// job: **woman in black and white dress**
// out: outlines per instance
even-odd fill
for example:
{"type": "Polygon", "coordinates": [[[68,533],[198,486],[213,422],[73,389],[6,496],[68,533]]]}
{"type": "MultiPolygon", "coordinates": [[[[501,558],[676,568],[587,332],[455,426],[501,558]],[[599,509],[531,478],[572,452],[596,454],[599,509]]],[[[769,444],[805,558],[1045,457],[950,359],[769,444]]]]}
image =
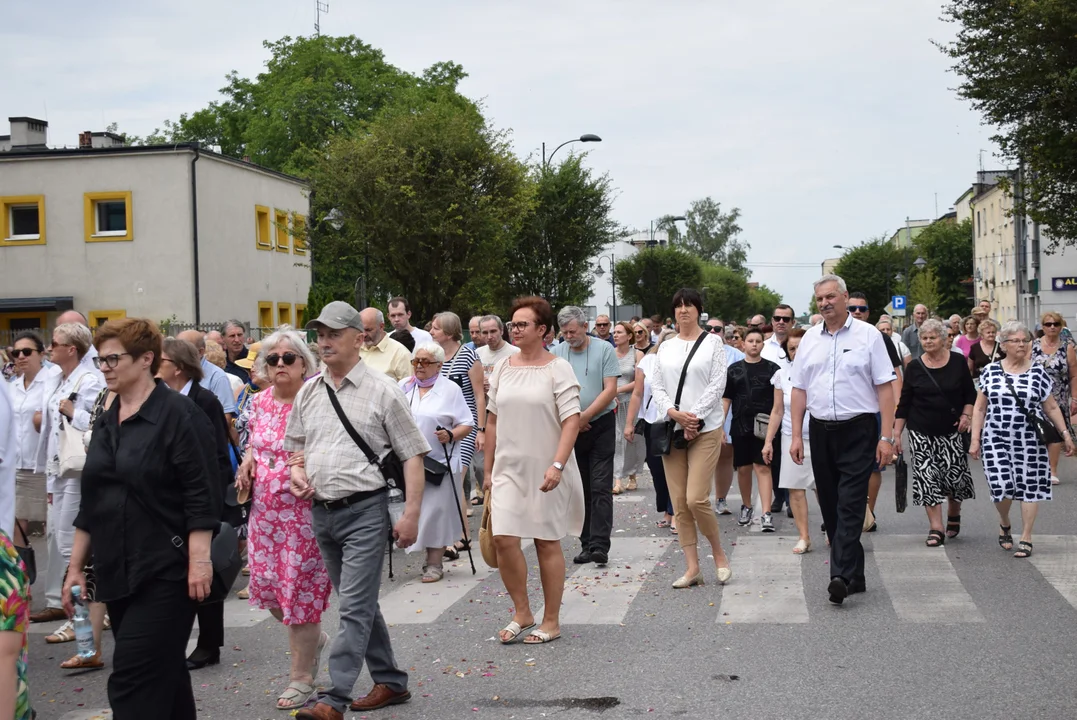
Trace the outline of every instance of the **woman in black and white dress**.
{"type": "Polygon", "coordinates": [[[1032,532],[1038,509],[1038,502],[1053,498],[1047,447],[1034,430],[1032,419],[1045,417],[1062,433],[1066,456],[1073,456],[1074,446],[1065,418],[1051,392],[1051,381],[1044,367],[1032,363],[1030,355],[1031,334],[1024,324],[1011,320],[998,333],[1008,355],[1000,362],[988,365],[981,374],[980,389],[973,414],[970,453],[975,459],[983,456],[984,470],[1000,520],[999,544],[1005,551],[1013,548],[1009,512],[1014,499],[1021,503],[1022,530],[1015,558],[1029,558],[1033,552],[1032,532]]]}
{"type": "Polygon", "coordinates": [[[962,501],[976,497],[962,435],[969,430],[976,394],[965,358],[948,350],[946,346],[947,327],[939,320],[929,319],[920,326],[918,334],[924,355],[907,365],[895,422],[895,452],[900,453],[902,448],[901,433],[907,427],[912,458],[912,491],[914,504],[925,507],[930,526],[926,544],[930,547],[942,547],[946,538],[956,538],[960,531],[962,501]],[[941,505],[944,500],[949,500],[946,526],[944,534],[941,505]]]}

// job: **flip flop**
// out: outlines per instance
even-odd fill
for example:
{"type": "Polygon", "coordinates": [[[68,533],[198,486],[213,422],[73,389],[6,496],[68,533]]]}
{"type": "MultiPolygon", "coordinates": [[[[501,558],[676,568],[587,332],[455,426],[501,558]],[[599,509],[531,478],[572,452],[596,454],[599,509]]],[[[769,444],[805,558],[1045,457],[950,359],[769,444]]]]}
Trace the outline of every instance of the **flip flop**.
{"type": "Polygon", "coordinates": [[[521,634],[535,627],[535,623],[533,621],[530,625],[523,627],[515,621],[511,621],[501,632],[506,632],[510,633],[511,637],[507,639],[502,639],[499,632],[499,639],[502,645],[506,645],[515,643],[520,638],[521,634]]]}
{"type": "Polygon", "coordinates": [[[533,629],[523,641],[524,645],[544,644],[552,642],[562,637],[559,631],[555,636],[540,629],[533,629]]]}
{"type": "Polygon", "coordinates": [[[301,708],[305,705],[307,700],[314,694],[315,690],[313,686],[297,681],[292,681],[278,698],[276,707],[281,710],[293,710],[301,708]],[[282,700],[287,702],[284,705],[280,704],[282,700]]]}

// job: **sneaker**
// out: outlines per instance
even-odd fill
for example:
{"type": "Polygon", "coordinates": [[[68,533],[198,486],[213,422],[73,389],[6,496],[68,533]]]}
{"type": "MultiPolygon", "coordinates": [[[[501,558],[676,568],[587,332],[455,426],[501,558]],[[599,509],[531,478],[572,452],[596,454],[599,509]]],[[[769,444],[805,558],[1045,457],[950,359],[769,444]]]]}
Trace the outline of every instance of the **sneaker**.
{"type": "Polygon", "coordinates": [[[753,509],[750,507],[742,504],[740,511],[738,522],[739,525],[744,526],[748,525],[751,523],[753,515],[753,509]]]}
{"type": "Polygon", "coordinates": [[[715,508],[717,515],[728,515],[732,514],[728,507],[728,505],[725,498],[718,498],[716,502],[715,508]]]}
{"type": "Polygon", "coordinates": [[[775,531],[772,517],[772,513],[768,512],[762,514],[761,523],[761,531],[771,533],[775,531]]]}

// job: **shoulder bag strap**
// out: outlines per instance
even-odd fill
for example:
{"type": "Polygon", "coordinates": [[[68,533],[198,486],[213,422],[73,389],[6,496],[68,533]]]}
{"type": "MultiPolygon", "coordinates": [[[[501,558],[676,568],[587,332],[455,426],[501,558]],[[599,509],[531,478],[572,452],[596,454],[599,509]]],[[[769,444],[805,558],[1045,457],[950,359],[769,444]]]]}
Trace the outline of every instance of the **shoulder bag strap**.
{"type": "Polygon", "coordinates": [[[1016,401],[1021,412],[1031,424],[1035,422],[1035,417],[1029,410],[1019,395],[1016,393],[1014,385],[1008,373],[1000,367],[1002,371],[1005,382],[1009,391],[1016,401]]]}
{"type": "MultiPolygon", "coordinates": [[[[922,357],[917,359],[923,368],[926,375],[944,399],[949,400],[931,373],[930,370],[923,361],[922,357]]],[[[950,412],[956,416],[958,414],[954,407],[951,404],[950,412]]]]}
{"type": "Polygon", "coordinates": [[[704,330],[697,339],[688,356],[683,366],[681,375],[679,381],[674,404],[674,408],[679,410],[680,401],[682,396],[683,388],[686,378],[689,366],[695,354],[706,338],[707,334],[704,330]]]}
{"type": "Polygon", "coordinates": [[[346,416],[340,404],[335,392],[329,387],[328,383],[323,383],[331,403],[338,417],[349,435],[360,449],[367,456],[368,462],[379,467],[379,458],[357,432],[346,416]]]}

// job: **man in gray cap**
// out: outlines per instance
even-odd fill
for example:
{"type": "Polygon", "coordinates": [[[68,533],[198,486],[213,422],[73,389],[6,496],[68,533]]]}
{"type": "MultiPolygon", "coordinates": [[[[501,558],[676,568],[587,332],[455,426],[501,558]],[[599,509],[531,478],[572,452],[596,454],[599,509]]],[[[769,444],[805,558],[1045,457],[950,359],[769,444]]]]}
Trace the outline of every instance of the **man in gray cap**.
{"type": "Polygon", "coordinates": [[[369,462],[344,424],[349,424],[381,460],[391,451],[403,462],[406,490],[403,513],[392,529],[398,547],[405,548],[415,543],[424,482],[423,456],[431,449],[416,425],[404,394],[386,374],[372,370],[359,358],[365,335],[359,312],[348,303],[331,301],[307,328],[316,330],[327,372],[301,387],[288,419],[284,449],[303,456],[294,458],[291,470],[291,492],[300,499],[312,500],[313,527],[323,560],[339,597],[340,626],[328,660],[330,684],[316,696],[314,705],[297,711],[298,720],[341,720],[346,709],[362,712],[409,701],[408,674],[397,666],[392,650],[388,630],[378,605],[385,539],[388,535],[390,494],[397,498],[377,464],[369,462]],[[375,686],[364,698],[351,703],[352,692],[365,660],[375,686]],[[335,411],[331,395],[339,402],[344,418],[335,411]]]}

